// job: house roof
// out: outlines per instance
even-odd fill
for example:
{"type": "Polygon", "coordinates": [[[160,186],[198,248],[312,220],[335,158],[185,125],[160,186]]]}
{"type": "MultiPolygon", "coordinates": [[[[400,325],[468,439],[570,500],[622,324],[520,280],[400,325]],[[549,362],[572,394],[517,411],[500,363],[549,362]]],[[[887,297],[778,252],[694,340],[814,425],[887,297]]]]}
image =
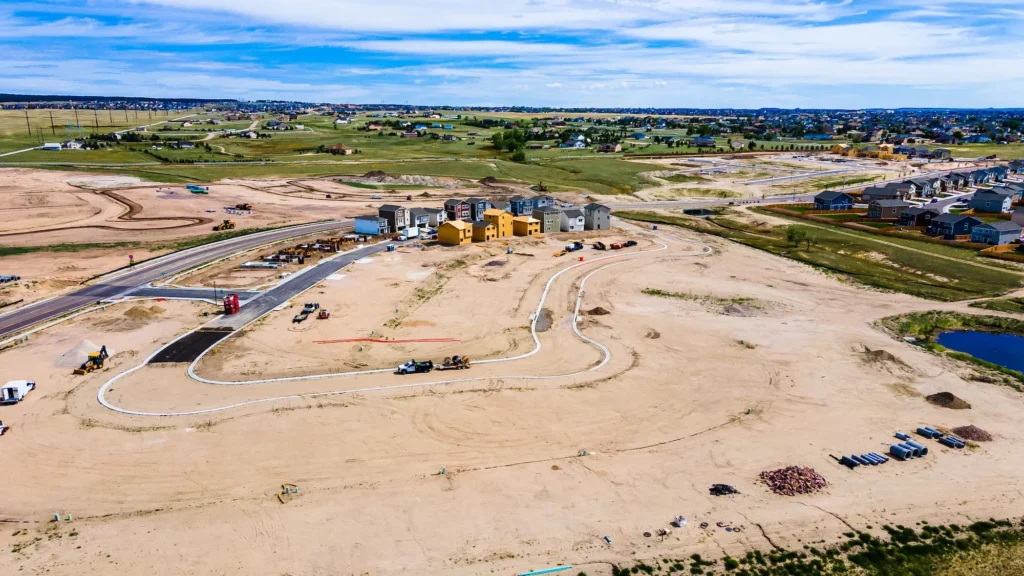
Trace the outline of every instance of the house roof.
{"type": "Polygon", "coordinates": [[[997,199],[1002,201],[1012,195],[1012,192],[1002,192],[991,189],[993,190],[981,191],[974,193],[974,199],[982,199],[987,197],[990,199],[997,199]]]}
{"type": "Polygon", "coordinates": [[[583,213],[578,209],[567,209],[562,212],[569,218],[578,218],[583,217],[583,213]]]}
{"type": "Polygon", "coordinates": [[[455,220],[451,221],[447,221],[438,228],[448,227],[452,227],[456,228],[460,230],[466,230],[470,229],[471,225],[465,221],[459,220],[455,220]]]}
{"type": "Polygon", "coordinates": [[[510,213],[500,209],[495,208],[491,208],[484,211],[484,216],[499,216],[507,214],[511,214],[510,213]]]}
{"type": "Polygon", "coordinates": [[[843,192],[835,191],[829,191],[827,190],[820,193],[815,196],[815,200],[831,201],[837,199],[842,196],[850,197],[849,195],[843,192]]]}
{"type": "Polygon", "coordinates": [[[595,211],[599,210],[604,211],[610,211],[609,207],[595,203],[590,203],[584,207],[584,211],[595,211]]]}
{"type": "Polygon", "coordinates": [[[424,216],[429,215],[428,209],[415,207],[410,209],[411,215],[415,217],[418,216],[424,216]]]}
{"type": "Polygon", "coordinates": [[[528,198],[520,195],[515,195],[509,198],[510,203],[511,202],[520,202],[529,200],[528,198]]]}
{"type": "Polygon", "coordinates": [[[454,207],[465,202],[464,200],[458,199],[450,199],[445,201],[444,205],[447,207],[454,207]]]}
{"type": "Polygon", "coordinates": [[[1001,233],[1015,233],[1019,234],[1022,230],[1023,227],[1010,221],[998,221],[996,222],[991,222],[980,225],[978,228],[984,228],[993,229],[1001,233]]]}
{"type": "Polygon", "coordinates": [[[527,216],[517,216],[513,218],[513,222],[517,222],[540,223],[540,220],[527,216]]]}
{"type": "Polygon", "coordinates": [[[910,207],[904,210],[903,214],[908,215],[916,216],[922,214],[930,212],[934,214],[940,214],[939,210],[934,208],[914,206],[915,207],[910,207]]]}
{"type": "Polygon", "coordinates": [[[402,206],[392,205],[386,205],[379,206],[378,210],[385,212],[397,212],[401,210],[405,210],[406,208],[402,206]]]}
{"type": "Polygon", "coordinates": [[[386,220],[378,215],[363,215],[354,217],[355,220],[372,220],[376,222],[381,222],[379,221],[386,220]]]}
{"type": "Polygon", "coordinates": [[[471,197],[466,199],[467,203],[474,204],[482,202],[489,202],[487,199],[479,197],[471,197]]]}
{"type": "Polygon", "coordinates": [[[493,223],[479,220],[477,220],[472,222],[472,226],[475,227],[485,227],[483,228],[490,227],[495,227],[493,223]]]}
{"type": "Polygon", "coordinates": [[[901,200],[881,199],[883,200],[876,200],[871,203],[873,205],[877,205],[883,207],[909,207],[910,204],[901,200]]]}
{"type": "Polygon", "coordinates": [[[547,206],[543,207],[534,209],[534,212],[541,212],[546,214],[551,213],[559,213],[562,211],[558,207],[554,206],[547,206]]]}
{"type": "Polygon", "coordinates": [[[421,208],[422,211],[428,214],[438,214],[443,212],[443,209],[439,208],[435,208],[429,207],[427,208],[421,208]]]}
{"type": "Polygon", "coordinates": [[[932,220],[933,223],[946,223],[953,224],[962,220],[966,218],[977,220],[978,219],[962,214],[957,214],[948,213],[940,215],[932,220]]]}

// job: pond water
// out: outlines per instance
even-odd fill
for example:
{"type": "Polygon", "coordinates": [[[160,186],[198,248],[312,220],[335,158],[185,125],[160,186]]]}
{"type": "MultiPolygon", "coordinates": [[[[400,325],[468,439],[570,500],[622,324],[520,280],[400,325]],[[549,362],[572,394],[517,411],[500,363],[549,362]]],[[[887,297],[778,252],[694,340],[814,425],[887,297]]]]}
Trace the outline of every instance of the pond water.
{"type": "Polygon", "coordinates": [[[977,358],[1019,371],[1024,372],[1024,337],[1013,334],[979,331],[952,331],[940,333],[936,339],[937,343],[949,349],[967,353],[977,358]]]}

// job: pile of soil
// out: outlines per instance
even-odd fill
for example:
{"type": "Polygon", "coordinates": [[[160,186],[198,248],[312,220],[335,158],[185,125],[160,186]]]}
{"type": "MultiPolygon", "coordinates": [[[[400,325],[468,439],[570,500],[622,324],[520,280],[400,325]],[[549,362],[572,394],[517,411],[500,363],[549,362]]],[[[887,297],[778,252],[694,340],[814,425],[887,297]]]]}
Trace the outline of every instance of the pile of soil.
{"type": "Polygon", "coordinates": [[[598,316],[609,315],[611,312],[606,309],[602,307],[598,306],[586,312],[587,315],[598,316]]]}
{"type": "Polygon", "coordinates": [[[364,174],[362,178],[382,178],[380,179],[386,178],[387,174],[383,171],[377,170],[373,170],[375,171],[370,171],[364,174]]]}
{"type": "Polygon", "coordinates": [[[141,306],[134,306],[123,313],[125,317],[135,320],[148,320],[164,312],[166,309],[155,305],[148,308],[141,306]]]}
{"type": "Polygon", "coordinates": [[[962,439],[983,442],[993,441],[992,435],[986,431],[973,425],[967,425],[953,428],[952,432],[962,439]]]}
{"type": "Polygon", "coordinates": [[[536,332],[543,332],[547,331],[550,327],[552,323],[552,314],[550,310],[546,308],[542,308],[542,309],[536,323],[536,332]]]}
{"type": "MultiPolygon", "coordinates": [[[[100,351],[100,346],[95,344],[88,340],[82,340],[81,342],[61,355],[55,362],[55,367],[61,368],[72,369],[80,367],[84,362],[88,360],[88,354],[100,351]]],[[[108,347],[108,354],[112,356],[116,353],[108,347]]]]}
{"type": "Polygon", "coordinates": [[[651,329],[650,329],[645,336],[646,338],[651,339],[656,339],[660,338],[661,334],[657,330],[651,329]]]}
{"type": "Polygon", "coordinates": [[[727,315],[741,317],[750,317],[756,315],[756,311],[749,307],[737,304],[729,304],[723,308],[723,313],[727,315]]]}
{"type": "Polygon", "coordinates": [[[885,366],[894,365],[902,369],[907,369],[911,368],[906,363],[887,351],[883,350],[872,350],[866,347],[863,353],[863,361],[868,364],[879,364],[885,366]]]}
{"type": "Polygon", "coordinates": [[[957,397],[951,393],[947,392],[941,392],[927,396],[926,399],[931,403],[941,407],[958,410],[966,409],[970,409],[971,405],[964,400],[957,397]]]}
{"type": "Polygon", "coordinates": [[[506,261],[498,260],[493,260],[489,262],[484,266],[495,267],[499,267],[503,266],[507,263],[506,261]]]}
{"type": "Polygon", "coordinates": [[[488,176],[482,179],[478,182],[483,185],[489,185],[498,184],[499,180],[493,176],[488,176]]]}
{"type": "Polygon", "coordinates": [[[808,467],[798,466],[790,466],[785,468],[769,471],[760,472],[760,477],[775,493],[789,496],[812,493],[824,488],[827,484],[826,480],[814,470],[808,467]]]}

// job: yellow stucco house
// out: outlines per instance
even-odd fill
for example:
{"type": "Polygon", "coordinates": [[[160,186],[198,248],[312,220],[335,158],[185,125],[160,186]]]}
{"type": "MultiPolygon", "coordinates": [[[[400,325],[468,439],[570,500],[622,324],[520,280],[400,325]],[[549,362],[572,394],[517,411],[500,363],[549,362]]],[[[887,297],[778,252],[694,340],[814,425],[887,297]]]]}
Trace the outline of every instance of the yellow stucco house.
{"type": "Polygon", "coordinates": [[[484,242],[494,240],[497,236],[497,229],[495,225],[486,221],[474,221],[472,224],[472,242],[484,242]]]}
{"type": "Polygon", "coordinates": [[[492,208],[484,211],[483,216],[483,220],[494,225],[496,230],[496,234],[498,238],[512,237],[513,233],[513,217],[511,213],[498,209],[492,208]]]}

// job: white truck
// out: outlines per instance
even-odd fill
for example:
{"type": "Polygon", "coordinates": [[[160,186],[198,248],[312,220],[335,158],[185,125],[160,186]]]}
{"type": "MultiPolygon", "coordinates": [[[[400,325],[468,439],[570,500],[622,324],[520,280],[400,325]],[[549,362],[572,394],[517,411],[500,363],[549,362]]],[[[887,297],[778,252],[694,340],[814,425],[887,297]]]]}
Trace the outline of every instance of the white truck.
{"type": "Polygon", "coordinates": [[[0,388],[0,405],[16,404],[22,400],[29,391],[35,389],[36,384],[34,381],[20,380],[15,381],[10,381],[0,388]]]}
{"type": "Polygon", "coordinates": [[[411,227],[405,229],[400,232],[401,240],[408,240],[420,237],[420,229],[416,227],[411,227]]]}

